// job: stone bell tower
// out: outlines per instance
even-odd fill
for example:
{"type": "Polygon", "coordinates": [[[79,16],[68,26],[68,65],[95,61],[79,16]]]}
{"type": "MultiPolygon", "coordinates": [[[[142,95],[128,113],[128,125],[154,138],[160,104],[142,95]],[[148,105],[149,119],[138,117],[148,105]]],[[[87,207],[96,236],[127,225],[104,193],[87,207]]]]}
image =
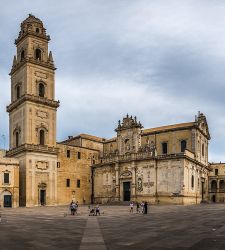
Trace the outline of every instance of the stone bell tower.
{"type": "Polygon", "coordinates": [[[59,102],[55,100],[55,68],[53,60],[52,53],[48,51],[48,44],[50,37],[48,36],[41,20],[30,14],[21,24],[21,29],[18,37],[15,41],[17,52],[13,60],[13,65],[10,73],[11,79],[11,103],[7,108],[9,115],[10,149],[6,155],[16,157],[20,160],[20,205],[24,206],[49,205],[57,204],[57,158],[56,137],[56,113],[59,106],[59,102]]]}

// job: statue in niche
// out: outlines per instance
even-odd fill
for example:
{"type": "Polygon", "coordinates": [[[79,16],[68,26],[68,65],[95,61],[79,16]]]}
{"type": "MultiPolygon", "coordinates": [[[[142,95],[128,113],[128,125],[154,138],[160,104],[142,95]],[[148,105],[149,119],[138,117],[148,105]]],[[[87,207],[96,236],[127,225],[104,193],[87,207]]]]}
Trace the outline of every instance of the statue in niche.
{"type": "Polygon", "coordinates": [[[138,178],[137,183],[137,189],[139,192],[143,191],[142,180],[142,178],[138,178]]]}

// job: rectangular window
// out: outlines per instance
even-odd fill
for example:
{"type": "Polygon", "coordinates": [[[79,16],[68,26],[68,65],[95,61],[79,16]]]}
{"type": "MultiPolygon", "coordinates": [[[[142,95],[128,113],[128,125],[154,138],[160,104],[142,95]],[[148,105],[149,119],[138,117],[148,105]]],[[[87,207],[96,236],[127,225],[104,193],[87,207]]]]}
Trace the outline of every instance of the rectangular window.
{"type": "Polygon", "coordinates": [[[70,158],[70,150],[67,150],[67,158],[70,158]]]}
{"type": "Polygon", "coordinates": [[[77,179],[77,188],[80,188],[80,179],[77,179]]]}
{"type": "Polygon", "coordinates": [[[57,168],[60,168],[60,162],[57,162],[57,168]]]}
{"type": "Polygon", "coordinates": [[[9,184],[9,173],[4,173],[4,184],[9,184]]]}
{"type": "Polygon", "coordinates": [[[218,175],[218,169],[215,169],[215,175],[218,175]]]}
{"type": "Polygon", "coordinates": [[[162,144],[162,154],[167,154],[167,143],[165,142],[163,143],[162,144]]]}
{"type": "Polygon", "coordinates": [[[77,156],[79,160],[80,158],[81,160],[81,152],[78,152],[77,156]]]}
{"type": "Polygon", "coordinates": [[[70,187],[70,179],[66,179],[66,186],[69,187],[70,187]]]}

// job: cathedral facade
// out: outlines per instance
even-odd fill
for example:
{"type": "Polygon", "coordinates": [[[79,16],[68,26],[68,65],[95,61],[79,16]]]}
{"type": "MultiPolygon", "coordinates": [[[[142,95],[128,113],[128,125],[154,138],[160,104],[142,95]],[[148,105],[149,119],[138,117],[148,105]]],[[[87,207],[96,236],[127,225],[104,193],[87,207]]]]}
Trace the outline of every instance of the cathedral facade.
{"type": "Polygon", "coordinates": [[[10,74],[11,78],[11,103],[6,107],[9,114],[9,128],[10,140],[7,158],[15,159],[19,168],[19,192],[16,196],[6,189],[18,202],[20,206],[59,205],[69,204],[72,199],[81,203],[102,203],[145,200],[151,203],[194,204],[208,199],[208,176],[210,169],[208,162],[208,142],[210,138],[206,117],[200,112],[193,122],[178,124],[156,128],[144,129],[141,123],[136,118],[128,115],[119,121],[115,130],[116,134],[115,138],[107,139],[85,134],[81,134],[77,136],[70,136],[62,142],[56,142],[57,110],[59,106],[59,101],[55,100],[55,67],[52,52],[47,51],[50,38],[41,20],[30,14],[21,24],[21,28],[18,37],[15,41],[16,52],[10,74]]]}
{"type": "Polygon", "coordinates": [[[196,204],[207,199],[208,179],[209,166],[208,165],[208,142],[210,136],[206,119],[202,113],[199,113],[194,122],[178,124],[149,129],[144,129],[136,117],[127,116],[120,122],[115,130],[118,135],[114,138],[103,142],[103,156],[100,163],[93,166],[94,186],[94,201],[98,203],[105,203],[115,201],[128,201],[132,200],[141,202],[146,200],[153,203],[196,204]]]}

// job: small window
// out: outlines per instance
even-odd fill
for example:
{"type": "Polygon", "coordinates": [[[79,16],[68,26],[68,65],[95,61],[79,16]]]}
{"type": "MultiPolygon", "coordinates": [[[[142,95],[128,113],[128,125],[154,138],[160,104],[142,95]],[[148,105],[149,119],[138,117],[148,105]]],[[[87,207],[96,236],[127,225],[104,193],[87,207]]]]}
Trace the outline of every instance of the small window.
{"type": "Polygon", "coordinates": [[[45,95],[45,87],[43,83],[40,83],[39,86],[39,90],[38,88],[39,94],[40,97],[44,97],[45,95]]]}
{"type": "Polygon", "coordinates": [[[77,188],[80,188],[80,179],[77,179],[77,188]]]}
{"type": "Polygon", "coordinates": [[[39,140],[40,140],[39,144],[41,145],[45,145],[45,132],[42,128],[39,133],[39,138],[40,136],[39,140]]]}
{"type": "Polygon", "coordinates": [[[19,133],[18,130],[15,134],[15,137],[16,147],[20,146],[19,145],[19,133]]]}
{"type": "Polygon", "coordinates": [[[185,152],[187,144],[186,140],[182,140],[181,143],[181,152],[185,152]]]}
{"type": "Polygon", "coordinates": [[[191,186],[193,190],[194,187],[194,176],[192,174],[191,181],[191,186]]]}
{"type": "Polygon", "coordinates": [[[162,144],[162,152],[163,154],[167,154],[167,143],[165,142],[163,143],[162,144]]]}
{"type": "Polygon", "coordinates": [[[36,28],[36,33],[39,33],[40,32],[39,28],[36,28]]]}
{"type": "Polygon", "coordinates": [[[35,58],[36,60],[40,60],[41,62],[41,50],[40,49],[36,49],[35,52],[35,58]]]}
{"type": "Polygon", "coordinates": [[[60,162],[57,162],[57,168],[60,168],[60,162]]]}
{"type": "Polygon", "coordinates": [[[9,173],[4,173],[4,184],[9,184],[9,173]]]}
{"type": "Polygon", "coordinates": [[[204,142],[202,145],[202,156],[204,157],[205,152],[204,151],[205,147],[204,146],[204,142]]]}
{"type": "Polygon", "coordinates": [[[21,88],[19,84],[16,88],[16,98],[19,99],[21,94],[20,88],[21,88]]]}
{"type": "Polygon", "coordinates": [[[66,187],[70,187],[70,179],[66,179],[66,187]]]}
{"type": "Polygon", "coordinates": [[[70,150],[67,150],[67,158],[70,158],[70,150]]]}
{"type": "Polygon", "coordinates": [[[218,169],[215,169],[215,175],[218,175],[218,169]]]}
{"type": "Polygon", "coordinates": [[[81,160],[81,152],[78,152],[77,156],[79,160],[80,158],[81,160]]]}

